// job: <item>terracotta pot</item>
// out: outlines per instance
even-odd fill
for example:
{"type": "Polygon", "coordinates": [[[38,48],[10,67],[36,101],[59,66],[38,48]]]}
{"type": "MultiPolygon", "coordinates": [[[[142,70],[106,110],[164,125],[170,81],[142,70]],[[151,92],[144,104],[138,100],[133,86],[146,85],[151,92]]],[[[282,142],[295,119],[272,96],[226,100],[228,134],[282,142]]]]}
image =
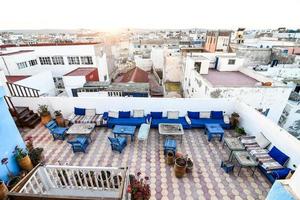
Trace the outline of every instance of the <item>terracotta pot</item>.
{"type": "Polygon", "coordinates": [[[65,126],[64,120],[62,115],[58,115],[60,116],[56,116],[56,121],[58,125],[58,126],[63,127],[65,126]]]}
{"type": "Polygon", "coordinates": [[[52,120],[52,118],[50,114],[50,113],[46,114],[41,115],[41,123],[45,125],[51,120],[52,120]]]}
{"type": "Polygon", "coordinates": [[[173,165],[174,164],[174,160],[175,156],[173,152],[172,151],[168,151],[167,154],[167,164],[169,165],[173,165]]]}
{"type": "Polygon", "coordinates": [[[33,169],[33,165],[29,156],[28,155],[23,158],[19,160],[18,161],[19,166],[24,170],[25,170],[29,171],[33,169]]]}
{"type": "Polygon", "coordinates": [[[185,175],[186,171],[186,165],[187,163],[185,159],[181,157],[180,158],[176,158],[175,163],[174,169],[175,175],[177,178],[181,178],[185,175]]]}
{"type": "Polygon", "coordinates": [[[176,152],[175,157],[175,159],[182,157],[183,157],[183,154],[180,152],[176,152]]]}
{"type": "Polygon", "coordinates": [[[5,182],[1,182],[0,185],[0,200],[4,200],[6,198],[8,191],[8,189],[4,183],[5,182]]]}

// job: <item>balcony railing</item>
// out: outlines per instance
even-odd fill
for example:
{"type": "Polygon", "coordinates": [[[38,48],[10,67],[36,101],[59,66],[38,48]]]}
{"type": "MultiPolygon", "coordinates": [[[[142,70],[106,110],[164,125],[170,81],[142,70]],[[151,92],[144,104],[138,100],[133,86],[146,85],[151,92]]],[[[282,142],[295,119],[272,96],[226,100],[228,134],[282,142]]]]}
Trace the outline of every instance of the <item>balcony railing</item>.
{"type": "Polygon", "coordinates": [[[32,88],[20,85],[13,83],[11,83],[7,82],[7,86],[10,92],[11,96],[16,97],[39,97],[39,90],[32,88]]]}
{"type": "Polygon", "coordinates": [[[19,197],[23,195],[28,197],[29,196],[33,199],[45,197],[42,199],[58,199],[62,197],[69,199],[85,198],[94,199],[122,199],[124,195],[124,189],[127,182],[127,169],[114,167],[91,167],[69,166],[62,166],[49,165],[38,167],[36,171],[30,176],[19,191],[11,191],[10,198],[15,199],[20,199],[14,197],[19,197]]]}

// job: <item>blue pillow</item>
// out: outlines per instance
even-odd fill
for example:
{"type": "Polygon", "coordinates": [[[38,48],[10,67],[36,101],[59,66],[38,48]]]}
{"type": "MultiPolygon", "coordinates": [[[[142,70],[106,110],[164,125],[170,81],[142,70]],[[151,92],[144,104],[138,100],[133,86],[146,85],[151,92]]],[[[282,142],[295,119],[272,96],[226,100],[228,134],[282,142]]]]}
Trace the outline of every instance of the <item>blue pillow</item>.
{"type": "Polygon", "coordinates": [[[194,112],[188,111],[188,117],[192,119],[199,119],[200,117],[200,112],[194,112]]]}
{"type": "Polygon", "coordinates": [[[284,165],[287,161],[290,158],[282,152],[277,148],[274,145],[273,147],[269,153],[268,154],[275,160],[280,164],[283,166],[284,166],[284,165]]]}
{"type": "Polygon", "coordinates": [[[282,168],[284,169],[272,170],[271,172],[272,176],[276,178],[274,179],[285,179],[287,175],[288,175],[291,170],[290,168],[282,168]]]}
{"type": "Polygon", "coordinates": [[[223,119],[223,112],[221,111],[211,111],[211,118],[214,119],[223,119]]]}
{"type": "Polygon", "coordinates": [[[130,118],[130,111],[119,111],[119,118],[130,118]]]}
{"type": "Polygon", "coordinates": [[[155,119],[161,119],[162,118],[162,114],[164,113],[161,112],[152,112],[150,113],[152,118],[155,119]]]}
{"type": "Polygon", "coordinates": [[[76,108],[75,106],[74,111],[75,115],[85,115],[85,108],[76,108]]]}

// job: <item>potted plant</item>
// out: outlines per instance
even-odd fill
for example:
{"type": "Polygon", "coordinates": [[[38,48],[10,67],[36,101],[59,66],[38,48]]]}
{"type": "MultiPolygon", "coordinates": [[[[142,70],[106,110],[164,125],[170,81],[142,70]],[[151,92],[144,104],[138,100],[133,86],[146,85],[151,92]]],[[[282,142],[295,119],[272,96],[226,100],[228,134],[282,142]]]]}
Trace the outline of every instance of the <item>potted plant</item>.
{"type": "Polygon", "coordinates": [[[33,165],[29,156],[27,150],[21,148],[17,146],[15,148],[14,154],[17,161],[20,167],[24,170],[31,171],[29,170],[33,169],[33,165]]]}
{"type": "Polygon", "coordinates": [[[245,128],[240,127],[236,127],[235,129],[235,133],[236,132],[240,135],[245,135],[246,133],[244,129],[245,128]]]}
{"type": "Polygon", "coordinates": [[[234,112],[231,114],[230,121],[230,123],[231,127],[235,129],[238,125],[239,123],[239,117],[240,117],[238,113],[234,112]]]}
{"type": "Polygon", "coordinates": [[[56,110],[55,112],[54,110],[55,119],[59,127],[60,126],[62,127],[65,126],[64,120],[63,117],[61,110],[56,110]]]}
{"type": "Polygon", "coordinates": [[[172,165],[174,164],[174,160],[175,156],[173,151],[168,151],[167,154],[167,164],[172,165]]]}
{"type": "Polygon", "coordinates": [[[43,153],[43,148],[35,148],[33,144],[33,138],[32,136],[28,136],[25,140],[26,144],[26,147],[28,151],[29,156],[34,167],[35,166],[39,164],[39,163],[43,161],[44,158],[43,153]]]}
{"type": "Polygon", "coordinates": [[[174,168],[175,176],[178,178],[180,178],[184,176],[186,172],[187,161],[186,158],[182,157],[179,157],[175,159],[175,164],[174,168]]]}
{"type": "Polygon", "coordinates": [[[143,178],[140,177],[141,173],[139,172],[138,171],[137,176],[131,175],[130,176],[130,183],[127,189],[127,192],[131,194],[131,199],[136,200],[149,200],[151,195],[150,188],[148,181],[149,181],[149,177],[146,176],[143,178]]]}
{"type": "Polygon", "coordinates": [[[0,181],[0,200],[2,200],[6,198],[8,191],[8,189],[5,184],[3,180],[1,178],[0,181]]]}
{"type": "Polygon", "coordinates": [[[51,115],[48,109],[48,106],[46,105],[39,105],[38,112],[40,115],[42,124],[46,125],[52,118],[51,119],[51,115]]]}

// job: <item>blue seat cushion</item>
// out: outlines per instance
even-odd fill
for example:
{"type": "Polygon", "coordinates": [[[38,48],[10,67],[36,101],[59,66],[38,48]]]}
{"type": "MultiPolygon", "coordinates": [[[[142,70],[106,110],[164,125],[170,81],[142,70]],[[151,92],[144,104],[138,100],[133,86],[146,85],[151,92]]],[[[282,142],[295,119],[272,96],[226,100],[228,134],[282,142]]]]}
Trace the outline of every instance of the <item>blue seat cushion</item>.
{"type": "Polygon", "coordinates": [[[64,134],[67,129],[68,128],[61,127],[57,127],[53,129],[52,132],[54,134],[62,134],[60,135],[64,134]]]}
{"type": "Polygon", "coordinates": [[[76,140],[77,140],[77,142],[81,144],[82,145],[83,145],[88,141],[87,137],[82,136],[78,136],[76,140]]]}
{"type": "Polygon", "coordinates": [[[205,118],[201,118],[199,119],[191,119],[191,126],[195,128],[202,128],[206,125],[204,124],[208,124],[212,123],[215,124],[219,124],[222,126],[220,127],[226,128],[226,123],[225,125],[223,118],[222,120],[220,119],[215,119],[205,118]]]}
{"type": "Polygon", "coordinates": [[[287,161],[288,161],[289,157],[279,150],[277,147],[273,146],[273,147],[269,153],[268,154],[275,160],[280,164],[283,166],[284,166],[287,161]]]}
{"type": "Polygon", "coordinates": [[[271,173],[274,178],[277,179],[285,179],[287,175],[288,175],[291,170],[290,168],[284,168],[282,169],[274,170],[273,169],[271,173]]]}
{"type": "Polygon", "coordinates": [[[162,114],[164,113],[161,112],[152,112],[150,113],[153,120],[154,119],[161,119],[162,118],[162,114]]]}
{"type": "Polygon", "coordinates": [[[187,114],[188,112],[188,117],[191,119],[199,119],[200,117],[200,112],[196,112],[188,111],[187,114]]]}
{"type": "Polygon", "coordinates": [[[85,108],[79,108],[75,107],[74,110],[74,114],[77,115],[85,115],[85,108]]]}
{"type": "Polygon", "coordinates": [[[108,127],[111,128],[115,125],[126,125],[139,126],[144,123],[146,123],[146,117],[138,117],[136,118],[109,118],[108,121],[108,127]]]}
{"type": "Polygon", "coordinates": [[[211,118],[214,119],[223,119],[223,112],[221,111],[211,111],[211,118]]]}
{"type": "Polygon", "coordinates": [[[120,145],[122,145],[126,143],[126,138],[122,137],[115,138],[118,140],[118,141],[120,145]]]}
{"type": "Polygon", "coordinates": [[[119,111],[119,118],[130,118],[130,111],[119,111]]]}

